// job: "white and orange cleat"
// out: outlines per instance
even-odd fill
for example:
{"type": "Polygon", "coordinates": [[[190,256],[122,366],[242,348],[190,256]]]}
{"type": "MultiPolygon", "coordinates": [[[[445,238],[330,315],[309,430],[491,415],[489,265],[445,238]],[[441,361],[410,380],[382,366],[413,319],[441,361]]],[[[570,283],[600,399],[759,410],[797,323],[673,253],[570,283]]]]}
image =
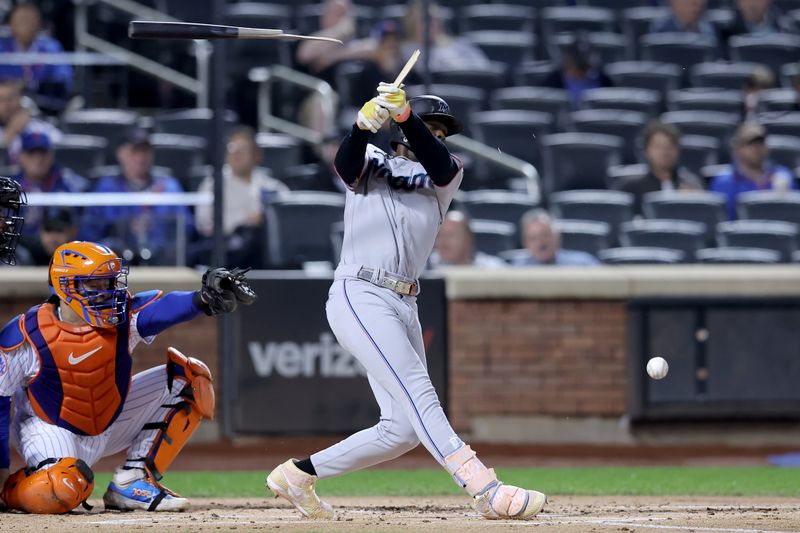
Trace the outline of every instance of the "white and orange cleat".
{"type": "Polygon", "coordinates": [[[332,519],[334,515],[332,506],[320,500],[315,491],[316,476],[304,472],[297,467],[293,458],[276,467],[267,477],[265,485],[277,497],[282,497],[290,502],[306,517],[321,520],[332,519]]]}

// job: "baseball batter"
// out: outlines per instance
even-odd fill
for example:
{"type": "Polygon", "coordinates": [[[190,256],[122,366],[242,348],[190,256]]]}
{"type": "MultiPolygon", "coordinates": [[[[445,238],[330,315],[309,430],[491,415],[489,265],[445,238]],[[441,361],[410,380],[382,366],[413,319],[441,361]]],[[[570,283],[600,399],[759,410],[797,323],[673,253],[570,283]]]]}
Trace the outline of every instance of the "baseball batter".
{"type": "Polygon", "coordinates": [[[0,176],[0,262],[7,264],[15,264],[15,253],[22,229],[23,220],[21,209],[26,203],[25,195],[16,181],[8,177],[0,176]]]}
{"type": "Polygon", "coordinates": [[[11,320],[0,333],[0,504],[30,513],[65,513],[84,503],[93,490],[92,466],[99,458],[128,449],[126,462],[116,470],[103,498],[106,508],[125,510],[171,511],[187,509],[188,501],[158,483],[202,419],[213,418],[215,401],[210,371],[205,364],[170,347],[166,364],[132,376],[132,351],[141,342],[150,343],[161,331],[204,313],[212,315],[234,311],[238,301],[247,304],[256,299],[239,270],[211,269],[204,275],[201,290],[190,292],[149,291],[131,295],[127,290],[127,268],[113,251],[100,244],[76,240],[56,248],[48,271],[52,297],[11,320]],[[28,465],[9,476],[9,417],[12,398],[16,408],[12,429],[18,451],[28,465]]]}
{"type": "Polygon", "coordinates": [[[378,88],[379,96],[366,103],[359,112],[355,125],[343,141],[335,159],[336,170],[347,186],[344,220],[345,230],[340,262],[336,270],[326,309],[329,323],[340,344],[362,362],[380,409],[379,423],[301,461],[291,459],[276,467],[267,477],[266,486],[276,495],[287,499],[304,515],[311,518],[331,518],[332,507],[319,499],[315,492],[315,481],[365,468],[398,457],[421,443],[473,499],[475,509],[485,518],[532,518],[545,506],[545,494],[500,483],[496,476],[454,432],[443,411],[428,374],[416,302],[420,287],[418,279],[432,250],[438,228],[463,177],[463,164],[450,154],[443,139],[461,131],[463,125],[452,115],[446,102],[435,96],[419,96],[407,102],[402,87],[383,83],[378,88]],[[368,142],[370,132],[376,132],[391,115],[391,142],[396,154],[391,156],[368,142]]]}

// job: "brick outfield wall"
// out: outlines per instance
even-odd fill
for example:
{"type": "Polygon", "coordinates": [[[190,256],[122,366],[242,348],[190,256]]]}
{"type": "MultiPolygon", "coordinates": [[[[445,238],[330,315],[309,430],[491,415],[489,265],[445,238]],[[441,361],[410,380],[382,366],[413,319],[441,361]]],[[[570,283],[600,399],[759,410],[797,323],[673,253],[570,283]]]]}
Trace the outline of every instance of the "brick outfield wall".
{"type": "Polygon", "coordinates": [[[626,369],[627,313],[624,301],[531,300],[450,300],[448,313],[449,331],[449,409],[451,422],[457,431],[469,431],[471,417],[486,416],[618,417],[624,414],[626,405],[626,369]]]}

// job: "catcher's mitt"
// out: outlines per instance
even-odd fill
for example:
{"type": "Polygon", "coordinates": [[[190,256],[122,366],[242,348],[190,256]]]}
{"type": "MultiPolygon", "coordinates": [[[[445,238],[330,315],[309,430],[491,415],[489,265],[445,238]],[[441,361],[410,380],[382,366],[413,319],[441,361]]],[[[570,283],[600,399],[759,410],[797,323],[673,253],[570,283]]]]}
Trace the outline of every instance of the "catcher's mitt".
{"type": "Polygon", "coordinates": [[[230,270],[221,267],[207,270],[203,276],[201,289],[196,294],[196,303],[207,315],[212,316],[233,312],[239,302],[245,305],[250,305],[256,300],[257,296],[245,279],[245,275],[250,269],[235,268],[230,270]]]}

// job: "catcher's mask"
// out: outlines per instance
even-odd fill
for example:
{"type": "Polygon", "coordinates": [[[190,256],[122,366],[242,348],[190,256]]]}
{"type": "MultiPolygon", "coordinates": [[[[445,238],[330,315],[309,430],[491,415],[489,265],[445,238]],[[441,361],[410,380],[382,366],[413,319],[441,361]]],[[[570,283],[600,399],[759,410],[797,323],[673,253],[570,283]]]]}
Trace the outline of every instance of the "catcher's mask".
{"type": "Polygon", "coordinates": [[[0,176],[0,262],[15,265],[15,250],[20,237],[24,220],[20,210],[26,203],[25,193],[14,179],[0,176]]]}
{"type": "Polygon", "coordinates": [[[125,320],[128,300],[127,283],[128,266],[124,265],[122,259],[109,248],[99,244],[83,241],[74,241],[59,246],[54,252],[49,269],[49,279],[51,291],[90,325],[103,328],[113,327],[125,320]]]}
{"type": "MultiPolygon", "coordinates": [[[[424,120],[435,120],[445,126],[447,136],[458,134],[463,130],[463,124],[455,117],[452,114],[449,106],[445,100],[439,97],[432,95],[422,95],[411,98],[408,102],[411,107],[412,112],[424,120]]],[[[401,144],[409,148],[411,148],[402,130],[396,122],[391,121],[390,128],[390,144],[395,151],[397,149],[397,145],[401,144]]]]}

